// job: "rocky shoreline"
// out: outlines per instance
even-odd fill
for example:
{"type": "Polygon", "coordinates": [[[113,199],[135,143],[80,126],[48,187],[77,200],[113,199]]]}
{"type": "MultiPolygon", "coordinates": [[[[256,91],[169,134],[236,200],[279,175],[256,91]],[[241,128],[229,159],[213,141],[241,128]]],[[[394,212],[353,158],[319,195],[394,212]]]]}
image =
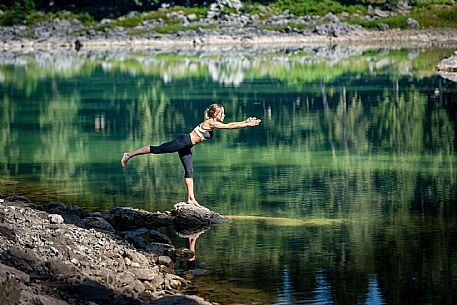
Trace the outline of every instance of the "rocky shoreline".
{"type": "Polygon", "coordinates": [[[176,230],[186,228],[181,234],[185,236],[207,229],[210,225],[224,222],[222,216],[205,209],[199,209],[184,203],[176,204],[171,212],[155,213],[129,208],[116,208],[109,212],[87,212],[77,207],[64,205],[60,203],[46,205],[39,209],[24,196],[0,196],[0,304],[44,304],[48,305],[111,304],[136,304],[140,305],[153,304],[193,304],[210,305],[210,303],[197,296],[184,296],[179,292],[191,283],[192,273],[176,274],[175,263],[180,260],[187,260],[195,255],[191,250],[184,248],[175,248],[168,237],[155,230],[160,227],[172,227],[176,230]]]}
{"type": "Polygon", "coordinates": [[[207,15],[203,17],[181,11],[172,11],[166,14],[166,21],[162,19],[150,19],[147,13],[133,12],[114,20],[105,18],[93,25],[86,25],[75,19],[57,19],[38,22],[30,26],[22,25],[0,27],[0,49],[9,50],[66,48],[77,49],[109,48],[114,47],[145,47],[152,48],[218,45],[247,45],[349,43],[380,45],[393,44],[408,44],[429,46],[434,45],[457,45],[457,29],[422,29],[420,24],[412,18],[408,18],[405,30],[392,29],[386,24],[379,24],[375,30],[367,30],[358,25],[347,23],[352,18],[372,21],[382,18],[396,16],[394,12],[370,8],[366,16],[343,14],[337,16],[331,13],[324,16],[295,16],[287,11],[273,15],[264,6],[261,13],[251,14],[241,11],[241,1],[233,0],[220,0],[209,8],[207,15]],[[177,29],[169,33],[164,33],[159,28],[169,26],[170,19],[177,29]],[[119,24],[129,23],[128,20],[143,20],[136,25],[124,26],[119,24]]]}

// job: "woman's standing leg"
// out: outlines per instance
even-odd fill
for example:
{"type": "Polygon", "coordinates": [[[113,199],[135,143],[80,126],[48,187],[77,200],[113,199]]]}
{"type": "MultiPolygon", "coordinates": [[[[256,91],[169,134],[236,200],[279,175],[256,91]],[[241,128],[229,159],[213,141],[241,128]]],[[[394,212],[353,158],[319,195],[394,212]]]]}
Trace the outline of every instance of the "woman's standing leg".
{"type": "Polygon", "coordinates": [[[184,175],[186,188],[188,196],[187,201],[187,203],[192,204],[198,207],[202,207],[195,198],[194,190],[193,175],[193,164],[191,148],[190,147],[186,147],[184,148],[179,150],[178,152],[182,165],[183,165],[185,174],[184,175]]]}
{"type": "Polygon", "coordinates": [[[194,191],[194,189],[193,178],[185,178],[185,183],[188,195],[187,203],[192,204],[198,207],[202,207],[195,198],[194,191]]]}

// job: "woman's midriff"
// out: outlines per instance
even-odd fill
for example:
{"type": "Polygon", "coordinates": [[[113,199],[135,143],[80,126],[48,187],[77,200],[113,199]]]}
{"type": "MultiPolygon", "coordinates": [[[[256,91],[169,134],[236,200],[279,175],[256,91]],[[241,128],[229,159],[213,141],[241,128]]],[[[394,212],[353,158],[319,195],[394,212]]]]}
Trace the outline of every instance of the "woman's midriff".
{"type": "Polygon", "coordinates": [[[204,141],[197,135],[197,134],[195,130],[194,130],[189,134],[193,145],[199,144],[200,143],[204,141]]]}

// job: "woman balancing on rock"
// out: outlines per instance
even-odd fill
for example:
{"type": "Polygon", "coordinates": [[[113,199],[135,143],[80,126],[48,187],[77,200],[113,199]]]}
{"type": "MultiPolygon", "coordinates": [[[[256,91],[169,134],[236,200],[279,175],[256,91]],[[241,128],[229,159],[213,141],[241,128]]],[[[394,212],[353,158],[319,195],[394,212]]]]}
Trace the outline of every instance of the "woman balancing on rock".
{"type": "Polygon", "coordinates": [[[254,117],[250,117],[241,122],[223,123],[225,116],[224,107],[219,104],[213,104],[204,111],[204,121],[193,129],[190,133],[177,135],[172,141],[164,143],[158,146],[145,146],[134,151],[124,153],[121,162],[122,167],[124,168],[128,160],[136,156],[150,153],[155,154],[171,153],[178,152],[185,173],[184,178],[188,196],[187,202],[196,206],[201,207],[195,198],[193,184],[193,175],[192,154],[191,149],[193,146],[213,137],[213,131],[216,129],[237,129],[255,126],[260,124],[261,120],[254,117]]]}

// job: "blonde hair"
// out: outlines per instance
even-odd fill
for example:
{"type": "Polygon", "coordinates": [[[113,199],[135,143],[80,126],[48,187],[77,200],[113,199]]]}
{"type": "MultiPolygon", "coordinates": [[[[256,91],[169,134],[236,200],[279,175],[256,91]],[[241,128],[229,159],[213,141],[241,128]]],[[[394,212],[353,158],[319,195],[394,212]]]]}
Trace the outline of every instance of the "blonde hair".
{"type": "Polygon", "coordinates": [[[211,118],[215,118],[216,114],[220,112],[223,108],[223,106],[219,104],[215,103],[211,105],[204,111],[204,119],[205,121],[211,118]]]}

